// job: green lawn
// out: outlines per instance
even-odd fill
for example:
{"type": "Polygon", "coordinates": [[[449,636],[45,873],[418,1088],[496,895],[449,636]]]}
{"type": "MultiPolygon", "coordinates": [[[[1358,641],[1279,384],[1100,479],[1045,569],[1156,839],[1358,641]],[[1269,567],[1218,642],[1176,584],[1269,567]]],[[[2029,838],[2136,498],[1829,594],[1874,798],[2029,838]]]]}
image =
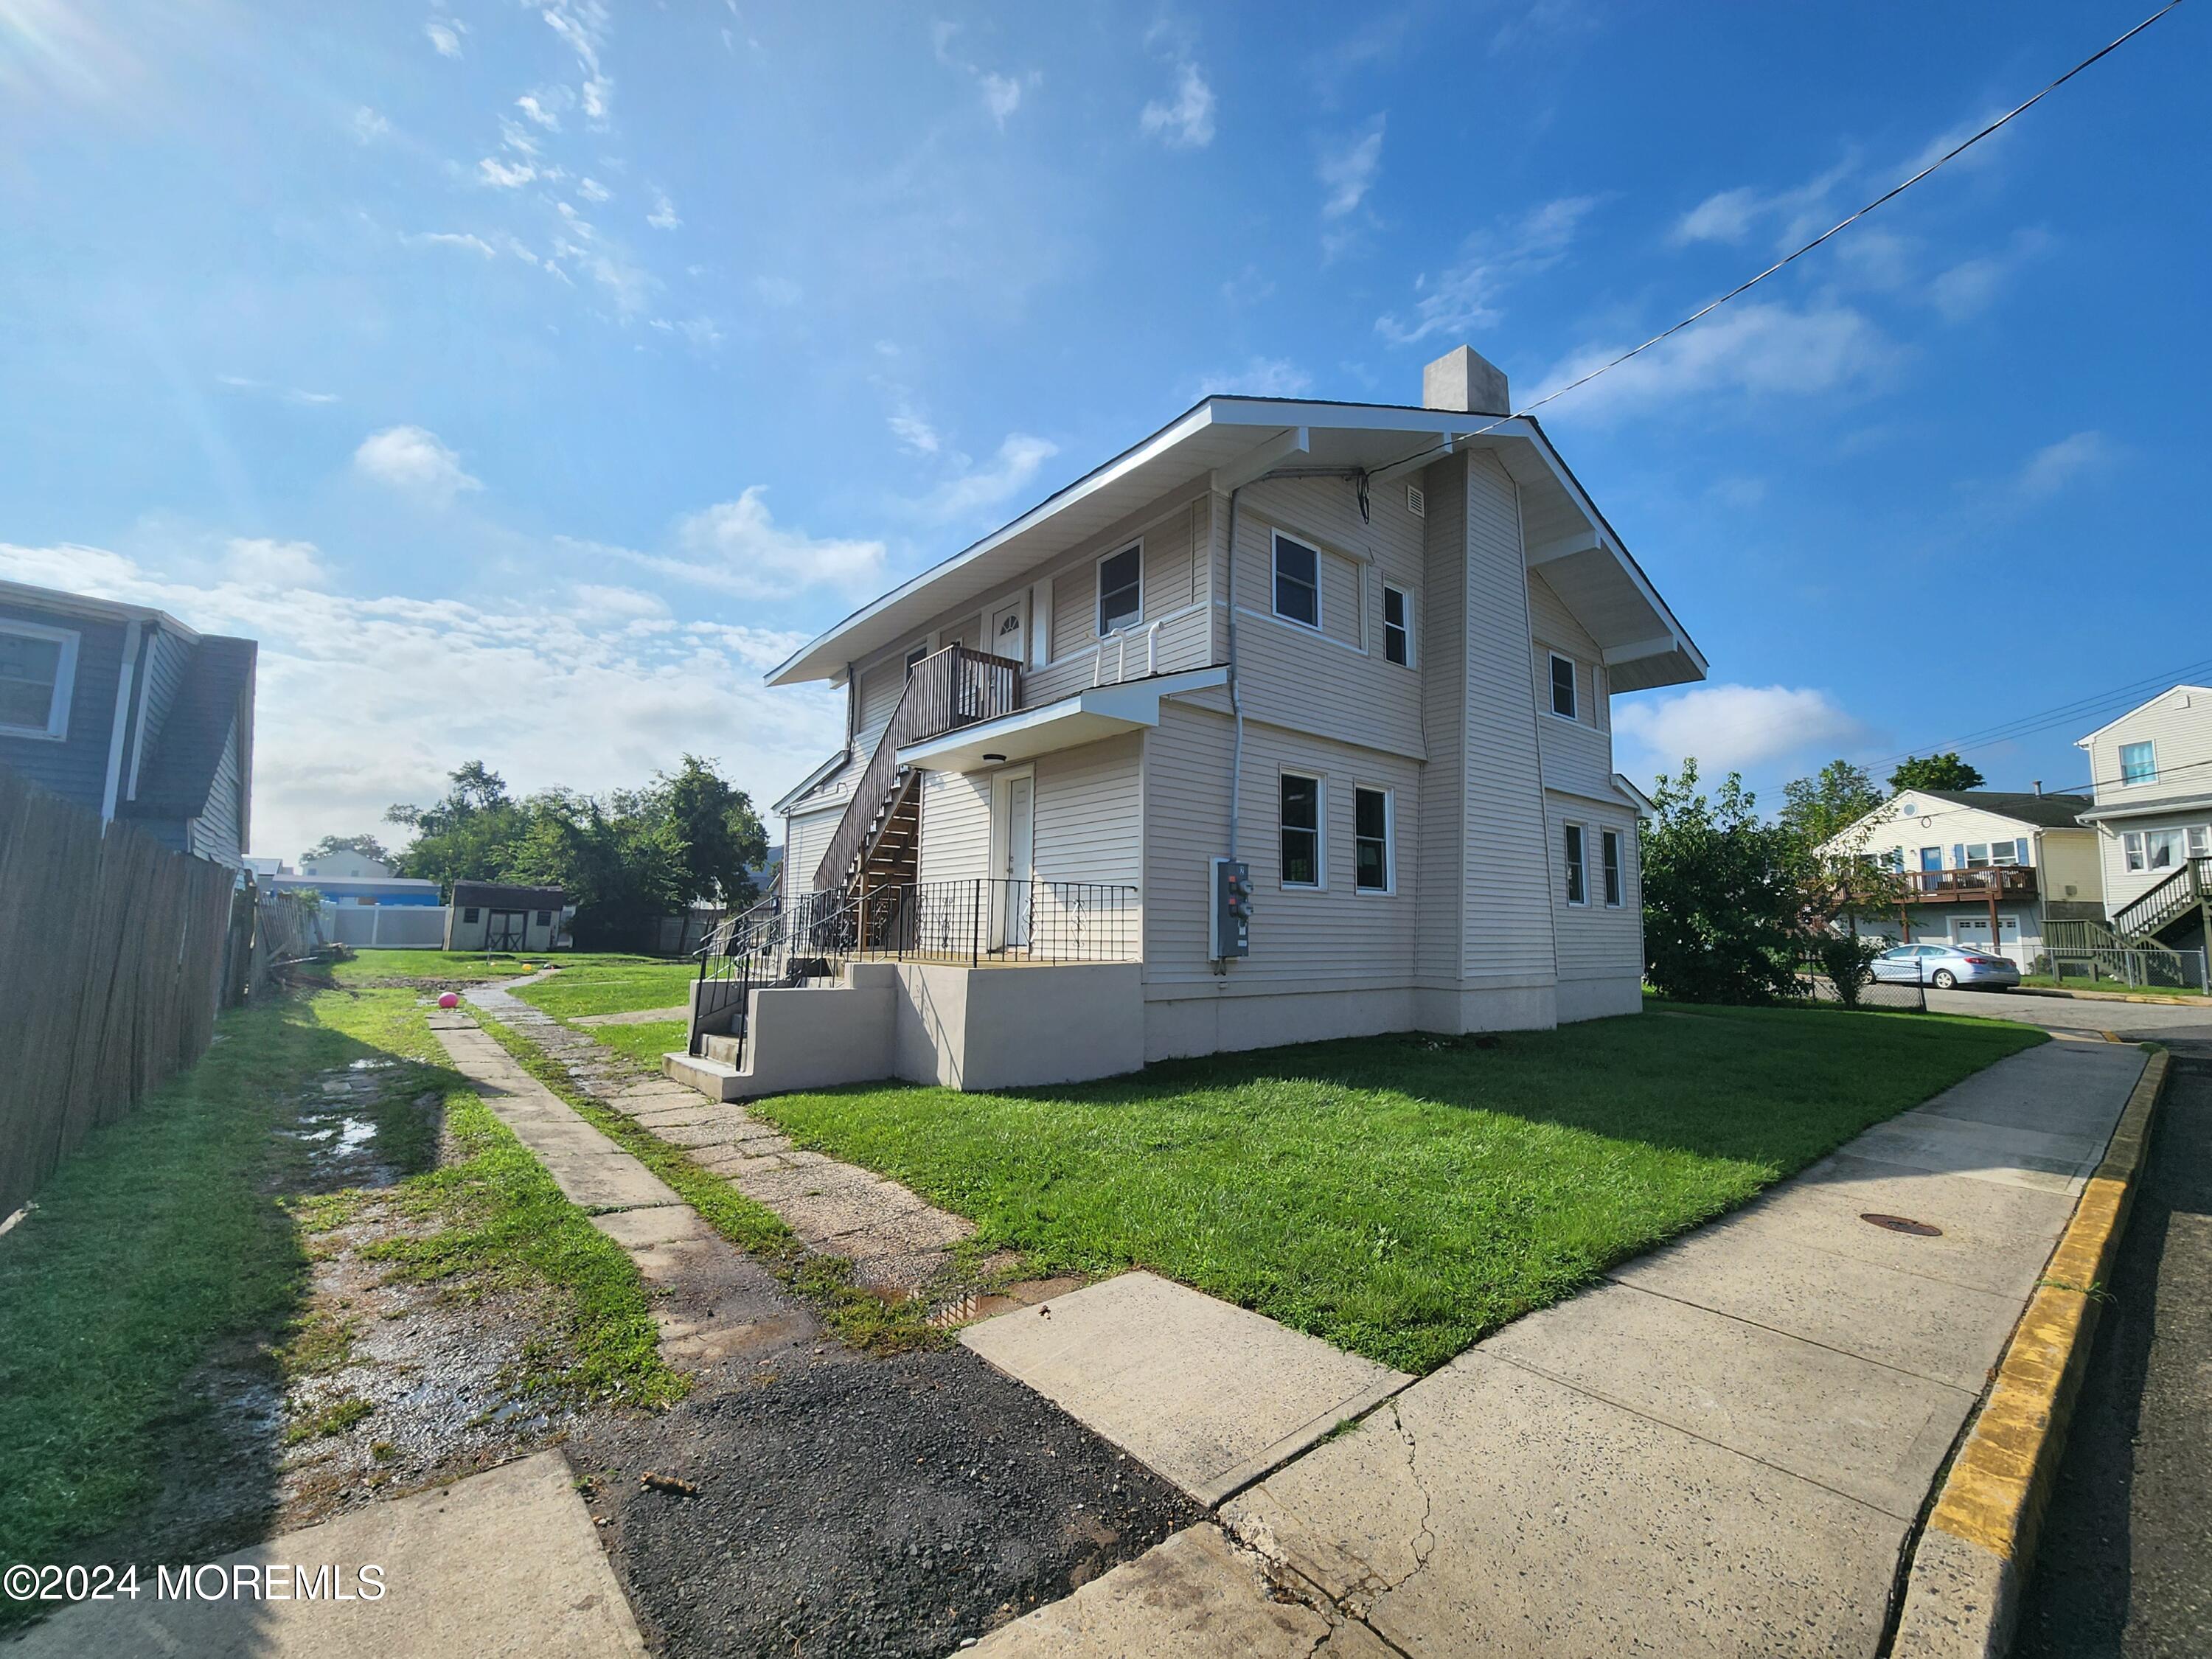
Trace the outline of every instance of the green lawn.
{"type": "MultiPolygon", "coordinates": [[[[369,990],[285,997],[224,1014],[210,1054],[114,1124],[97,1132],[38,1192],[31,1215],[0,1241],[0,1564],[66,1559],[72,1545],[124,1523],[153,1492],[166,1448],[178,1437],[222,1431],[189,1411],[184,1385],[203,1361],[240,1341],[278,1345],[300,1307],[308,1231],[334,1218],[344,1198],[287,1199],[302,1188],[306,1151],[286,1130],[318,1073],[361,1060],[416,1062],[386,1069],[391,1111],[373,1108],[379,1154],[416,1172],[395,1189],[397,1199],[436,1224],[428,1237],[390,1253],[394,1273],[467,1284],[483,1275],[526,1276],[550,1288],[558,1312],[549,1332],[544,1385],[649,1405],[681,1392],[681,1381],[659,1364],[648,1296],[628,1256],[562,1197],[547,1173],[442,1061],[411,989],[369,990]],[[443,1090],[452,1161],[434,1168],[438,1149],[408,1102],[429,1087],[443,1090]],[[385,1146],[387,1127],[407,1144],[385,1146]]],[[[0,1601],[0,1629],[15,1604],[0,1601]]]]}
{"type": "Polygon", "coordinates": [[[1034,1272],[1097,1274],[1144,1266],[1403,1370],[1427,1371],[1508,1321],[1576,1291],[1605,1267],[1743,1201],[1763,1187],[1990,1062],[2046,1039],[2019,1024],[1916,1014],[1653,1006],[1644,1015],[1477,1042],[1405,1036],[1325,1043],[1154,1066],[1135,1077],[996,1095],[899,1085],[775,1097],[752,1104],[803,1144],[886,1174],[979,1225],[981,1243],[1024,1250],[1034,1272]]]}
{"type": "Polygon", "coordinates": [[[2178,1001],[2203,1003],[2208,1000],[2203,993],[2191,989],[2168,987],[2129,986],[2122,980],[2108,977],[2093,981],[2085,975],[2070,975],[2063,981],[2047,975],[2025,975],[2020,982],[2025,987],[2068,989],[2071,991],[2090,991],[2152,997],[2178,1001]]]}
{"type": "Polygon", "coordinates": [[[582,1015],[631,1012],[683,1005],[699,971],[696,962],[603,956],[565,963],[556,976],[520,988],[514,994],[556,1018],[571,1019],[582,1015]]]}
{"type": "Polygon", "coordinates": [[[339,986],[371,985],[403,980],[424,983],[452,984],[512,978],[550,964],[564,971],[611,966],[668,967],[661,959],[620,953],[583,953],[566,951],[518,955],[422,950],[355,949],[348,959],[332,964],[332,979],[339,986]]]}

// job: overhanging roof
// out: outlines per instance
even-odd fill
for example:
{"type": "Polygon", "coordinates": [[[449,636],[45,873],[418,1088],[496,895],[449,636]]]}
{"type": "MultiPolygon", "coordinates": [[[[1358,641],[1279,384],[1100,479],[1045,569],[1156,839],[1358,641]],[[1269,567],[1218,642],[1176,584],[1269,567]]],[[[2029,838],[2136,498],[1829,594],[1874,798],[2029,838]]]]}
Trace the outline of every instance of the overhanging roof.
{"type": "Polygon", "coordinates": [[[1629,691],[1705,678],[1707,663],[1534,420],[1409,407],[1222,395],[1207,398],[1164,428],[965,550],[865,606],[815,639],[765,678],[776,685],[833,678],[849,664],[909,639],[934,617],[1003,593],[1039,564],[1060,556],[1153,501],[1182,489],[1222,488],[1264,475],[1271,466],[1392,471],[1470,447],[1493,450],[1521,489],[1528,557],[1603,650],[1613,689],[1629,691]]]}
{"type": "Polygon", "coordinates": [[[2212,806],[2212,793],[2199,793],[2135,803],[2094,805],[2077,814],[2080,823],[2094,825],[2100,822],[2149,817],[2180,813],[2196,813],[2212,806]]]}
{"type": "Polygon", "coordinates": [[[1214,666],[1085,690],[1066,698],[970,726],[899,750],[896,757],[901,763],[925,771],[965,773],[1010,764],[1158,725],[1159,703],[1166,696],[1219,686],[1226,682],[1226,667],[1214,666]]]}

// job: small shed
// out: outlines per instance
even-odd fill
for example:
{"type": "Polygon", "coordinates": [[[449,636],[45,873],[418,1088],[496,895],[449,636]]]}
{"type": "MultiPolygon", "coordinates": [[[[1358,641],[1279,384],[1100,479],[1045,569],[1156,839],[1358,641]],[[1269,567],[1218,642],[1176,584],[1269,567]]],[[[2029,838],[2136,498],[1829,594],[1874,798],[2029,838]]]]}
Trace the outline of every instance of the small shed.
{"type": "Polygon", "coordinates": [[[450,951],[535,953],[553,950],[562,931],[565,902],[563,889],[457,880],[447,914],[444,947],[450,951]]]}

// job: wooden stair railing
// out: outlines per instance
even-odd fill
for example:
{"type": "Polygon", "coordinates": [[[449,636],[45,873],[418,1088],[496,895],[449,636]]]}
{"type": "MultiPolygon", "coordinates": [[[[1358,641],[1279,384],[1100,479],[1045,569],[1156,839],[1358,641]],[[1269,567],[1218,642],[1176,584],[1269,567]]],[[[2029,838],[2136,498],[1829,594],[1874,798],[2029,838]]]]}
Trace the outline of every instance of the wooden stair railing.
{"type": "Polygon", "coordinates": [[[2112,915],[2112,928],[2120,937],[2132,941],[2154,939],[2158,933],[2192,911],[2202,911],[2212,890],[2212,857],[2188,857],[2173,874],[2112,915]]]}
{"type": "Polygon", "coordinates": [[[1014,660],[952,645],[917,663],[863,772],[814,878],[817,890],[842,890],[856,878],[862,860],[897,802],[908,770],[896,763],[898,749],[969,725],[1015,712],[1020,702],[1020,665],[1014,660]]]}

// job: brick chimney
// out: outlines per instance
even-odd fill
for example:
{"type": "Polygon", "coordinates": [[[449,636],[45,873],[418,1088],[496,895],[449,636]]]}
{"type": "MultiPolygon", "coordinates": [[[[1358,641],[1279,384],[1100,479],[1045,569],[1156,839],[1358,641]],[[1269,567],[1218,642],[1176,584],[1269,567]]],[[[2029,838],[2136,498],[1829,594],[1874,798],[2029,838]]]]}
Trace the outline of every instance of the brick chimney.
{"type": "Polygon", "coordinates": [[[1511,410],[1508,380],[1504,372],[1464,344],[1426,365],[1423,373],[1422,407],[1436,410],[1497,416],[1508,415],[1511,410]]]}

